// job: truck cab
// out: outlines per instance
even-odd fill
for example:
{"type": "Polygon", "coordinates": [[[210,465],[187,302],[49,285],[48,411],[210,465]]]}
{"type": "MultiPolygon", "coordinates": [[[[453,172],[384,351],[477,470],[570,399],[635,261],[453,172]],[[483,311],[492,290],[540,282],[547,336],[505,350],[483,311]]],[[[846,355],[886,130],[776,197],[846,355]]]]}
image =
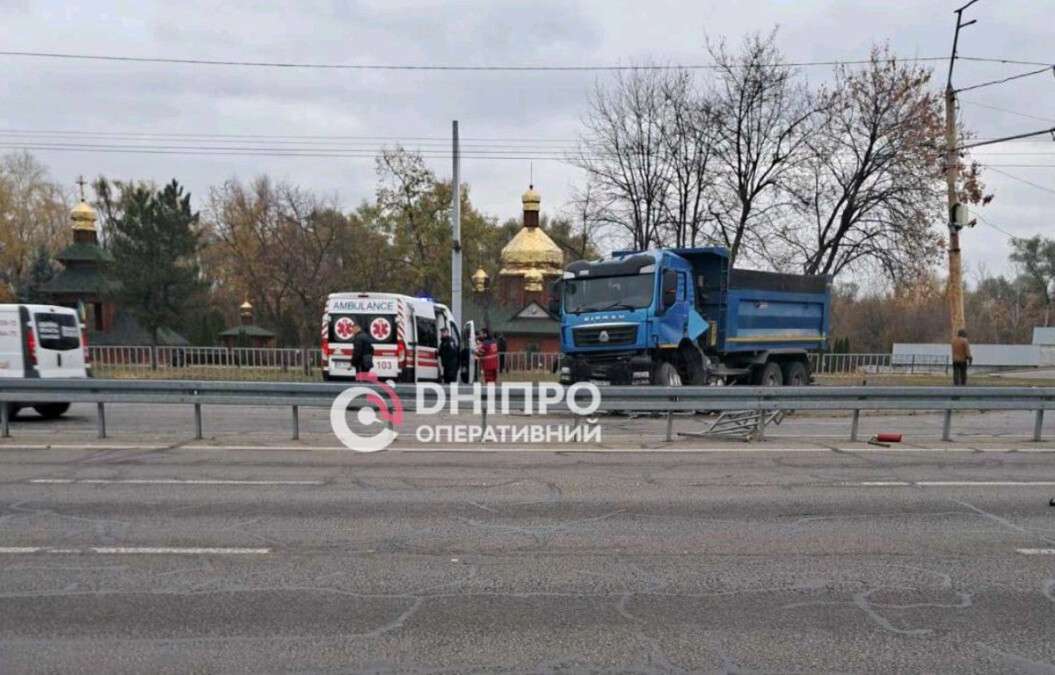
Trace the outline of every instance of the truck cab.
{"type": "Polygon", "coordinates": [[[620,385],[652,383],[670,386],[723,383],[786,384],[803,385],[809,382],[809,350],[823,348],[828,330],[830,307],[830,279],[822,277],[730,269],[728,251],[719,247],[616,252],[609,259],[595,262],[579,261],[566,267],[551,310],[559,311],[561,319],[562,382],[590,381],[620,385]]]}

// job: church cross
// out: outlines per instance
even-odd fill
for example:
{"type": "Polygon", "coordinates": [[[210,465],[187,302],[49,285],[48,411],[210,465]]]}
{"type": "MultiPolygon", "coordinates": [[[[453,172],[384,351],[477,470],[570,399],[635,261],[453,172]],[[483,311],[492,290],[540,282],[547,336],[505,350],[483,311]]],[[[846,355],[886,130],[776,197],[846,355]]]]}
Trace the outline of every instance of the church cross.
{"type": "Polygon", "coordinates": [[[80,193],[80,197],[81,201],[85,201],[85,194],[84,187],[86,182],[82,174],[75,183],[79,186],[80,193]]]}

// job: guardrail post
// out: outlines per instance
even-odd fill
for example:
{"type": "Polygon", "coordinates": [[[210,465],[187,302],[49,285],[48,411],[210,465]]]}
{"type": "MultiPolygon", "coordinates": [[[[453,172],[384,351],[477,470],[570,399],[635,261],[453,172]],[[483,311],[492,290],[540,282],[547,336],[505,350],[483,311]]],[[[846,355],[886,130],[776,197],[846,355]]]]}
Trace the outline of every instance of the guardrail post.
{"type": "Polygon", "coordinates": [[[665,440],[669,442],[673,440],[673,411],[668,411],[667,415],[666,434],[665,440]]]}
{"type": "Polygon", "coordinates": [[[943,430],[942,435],[942,441],[951,441],[951,431],[952,409],[944,410],[943,430]]]}
{"type": "Polygon", "coordinates": [[[195,403],[194,406],[195,434],[195,439],[200,441],[203,437],[201,403],[195,403]]]}
{"type": "Polygon", "coordinates": [[[853,410],[851,430],[850,439],[852,443],[858,441],[860,413],[859,409],[853,410]]]}
{"type": "Polygon", "coordinates": [[[300,431],[299,428],[299,405],[292,405],[292,440],[299,440],[300,431]]]}
{"type": "Polygon", "coordinates": [[[761,410],[756,424],[756,428],[754,436],[754,440],[759,441],[764,441],[765,439],[766,410],[761,410]]]}
{"type": "Polygon", "coordinates": [[[1041,408],[1036,411],[1035,416],[1033,439],[1034,442],[1040,442],[1042,439],[1042,434],[1044,415],[1044,409],[1041,408]]]}
{"type": "Polygon", "coordinates": [[[103,439],[107,437],[106,428],[106,424],[104,403],[100,401],[101,402],[97,402],[97,434],[98,438],[103,439]]]}
{"type": "Polygon", "coordinates": [[[10,404],[5,401],[0,401],[0,437],[6,438],[10,438],[10,404]]]}

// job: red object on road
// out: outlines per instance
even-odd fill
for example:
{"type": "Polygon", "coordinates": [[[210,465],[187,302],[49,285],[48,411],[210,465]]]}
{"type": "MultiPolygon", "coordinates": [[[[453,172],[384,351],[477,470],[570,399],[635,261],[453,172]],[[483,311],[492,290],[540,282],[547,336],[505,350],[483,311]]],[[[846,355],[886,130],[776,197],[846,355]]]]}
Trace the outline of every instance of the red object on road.
{"type": "Polygon", "coordinates": [[[898,433],[880,433],[875,436],[875,441],[883,443],[898,443],[902,441],[902,434],[898,433]]]}

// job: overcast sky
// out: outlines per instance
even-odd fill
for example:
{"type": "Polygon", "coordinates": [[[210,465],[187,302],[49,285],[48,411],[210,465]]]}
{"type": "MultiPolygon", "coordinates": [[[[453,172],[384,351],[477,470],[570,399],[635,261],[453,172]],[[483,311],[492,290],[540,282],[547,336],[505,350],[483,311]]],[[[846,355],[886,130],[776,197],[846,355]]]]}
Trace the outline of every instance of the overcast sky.
{"type": "MultiPolygon", "coordinates": [[[[170,2],[47,2],[0,0],[0,50],[231,60],[414,65],[607,65],[651,61],[684,64],[706,63],[705,36],[725,36],[735,43],[746,33],[780,27],[779,44],[789,61],[863,59],[872,43],[887,41],[900,56],[948,56],[958,0],[821,1],[789,0],[535,2],[290,2],[259,10],[264,3],[170,2]]],[[[329,158],[159,155],[60,150],[34,151],[58,180],[71,185],[78,174],[165,181],[176,176],[200,199],[212,184],[265,173],[334,195],[348,208],[373,194],[376,181],[370,151],[385,137],[402,138],[408,148],[442,152],[454,118],[466,140],[466,148],[497,154],[523,147],[555,156],[577,136],[589,89],[606,75],[593,72],[448,72],[304,70],[72,61],[0,56],[0,130],[47,130],[128,133],[371,137],[316,141],[322,147],[366,147],[365,157],[329,158]]],[[[960,55],[1051,62],[1052,2],[1045,0],[981,0],[968,11],[979,22],[963,32],[960,55]]],[[[990,138],[1055,126],[1055,77],[1044,75],[964,94],[963,119],[980,137],[990,138]]],[[[1051,234],[1048,215],[1055,206],[1055,195],[990,171],[985,178],[997,199],[980,213],[991,223],[1015,235],[1051,234]]],[[[466,157],[462,171],[476,206],[503,219],[520,214],[519,196],[529,182],[529,160],[466,157]]],[[[1002,144],[975,155],[1016,176],[1055,190],[1055,142],[1046,136],[1037,141],[1002,144]]],[[[963,238],[968,277],[984,265],[991,271],[1007,270],[1008,237],[982,223],[963,238]]],[[[581,176],[577,170],[556,159],[534,160],[534,175],[544,211],[559,212],[581,176]]],[[[963,86],[1029,70],[1023,66],[959,62],[954,83],[963,86]]],[[[450,176],[450,159],[429,159],[437,174],[450,176]]],[[[806,68],[812,81],[828,79],[830,68],[806,68]]],[[[0,151],[26,136],[0,133],[0,151]]],[[[936,63],[937,83],[944,83],[945,63],[936,63]]],[[[287,146],[305,147],[310,141],[287,139],[287,146]]],[[[57,139],[92,144],[100,139],[57,139]]],[[[251,143],[282,145],[274,139],[251,143]]]]}

